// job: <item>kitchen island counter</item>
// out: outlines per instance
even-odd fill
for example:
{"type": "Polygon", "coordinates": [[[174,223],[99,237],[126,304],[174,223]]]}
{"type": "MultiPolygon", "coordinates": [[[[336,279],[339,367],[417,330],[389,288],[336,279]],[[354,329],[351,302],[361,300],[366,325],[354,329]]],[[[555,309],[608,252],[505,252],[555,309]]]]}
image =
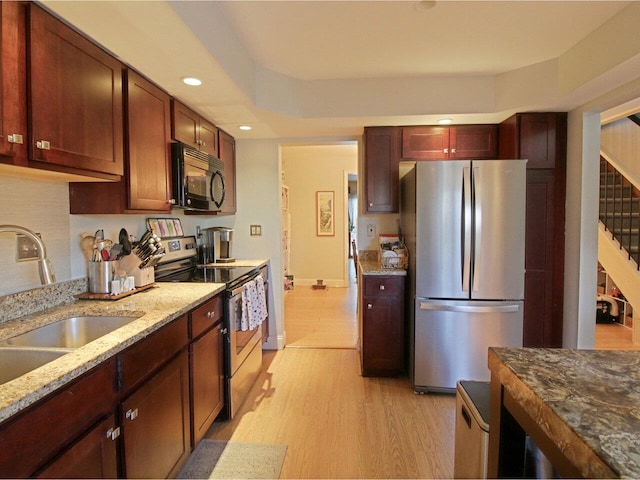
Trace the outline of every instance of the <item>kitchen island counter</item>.
{"type": "Polygon", "coordinates": [[[158,283],[152,288],[115,301],[80,300],[0,323],[0,341],[56,321],[75,316],[131,316],[139,317],[118,329],[66,354],[47,364],[2,385],[0,396],[0,422],[5,420],[136,342],[140,340],[224,290],[225,284],[209,283],[158,283]]]}
{"type": "Polygon", "coordinates": [[[514,460],[513,449],[521,451],[518,445],[523,443],[522,430],[532,438],[562,476],[595,478],[612,477],[640,478],[640,351],[603,351],[560,349],[490,348],[488,361],[491,372],[491,417],[489,451],[489,477],[514,476],[518,472],[520,457],[514,460]],[[522,429],[514,428],[513,419],[522,429]]]}

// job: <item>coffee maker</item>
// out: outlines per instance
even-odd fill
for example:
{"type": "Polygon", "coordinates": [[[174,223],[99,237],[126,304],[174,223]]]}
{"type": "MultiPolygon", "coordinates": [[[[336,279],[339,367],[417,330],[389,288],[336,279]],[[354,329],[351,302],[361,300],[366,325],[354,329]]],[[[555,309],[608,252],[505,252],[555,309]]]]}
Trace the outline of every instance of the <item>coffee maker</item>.
{"type": "Polygon", "coordinates": [[[201,244],[199,247],[199,261],[201,264],[218,263],[226,263],[233,262],[236,260],[232,256],[232,239],[233,229],[226,227],[212,227],[201,230],[201,244]]]}

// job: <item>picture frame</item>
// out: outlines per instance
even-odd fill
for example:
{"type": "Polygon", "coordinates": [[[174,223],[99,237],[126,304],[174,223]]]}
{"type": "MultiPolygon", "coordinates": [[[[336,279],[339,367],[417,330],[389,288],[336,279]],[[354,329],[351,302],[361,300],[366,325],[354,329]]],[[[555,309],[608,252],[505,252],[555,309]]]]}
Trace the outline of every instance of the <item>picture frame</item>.
{"type": "Polygon", "coordinates": [[[316,226],[317,236],[335,236],[335,191],[316,191],[316,226]]]}

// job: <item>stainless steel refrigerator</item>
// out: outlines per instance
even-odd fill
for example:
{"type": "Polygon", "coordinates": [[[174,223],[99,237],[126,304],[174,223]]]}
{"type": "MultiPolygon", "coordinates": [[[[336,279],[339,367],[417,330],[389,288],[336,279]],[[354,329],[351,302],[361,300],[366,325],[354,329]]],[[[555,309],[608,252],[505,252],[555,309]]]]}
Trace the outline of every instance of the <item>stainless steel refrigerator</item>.
{"type": "Polygon", "coordinates": [[[409,287],[414,304],[410,310],[410,372],[416,392],[455,392],[457,380],[489,381],[490,377],[487,362],[488,346],[522,346],[523,324],[526,160],[503,160],[459,161],[419,161],[401,180],[401,222],[402,234],[409,249],[409,287]]]}

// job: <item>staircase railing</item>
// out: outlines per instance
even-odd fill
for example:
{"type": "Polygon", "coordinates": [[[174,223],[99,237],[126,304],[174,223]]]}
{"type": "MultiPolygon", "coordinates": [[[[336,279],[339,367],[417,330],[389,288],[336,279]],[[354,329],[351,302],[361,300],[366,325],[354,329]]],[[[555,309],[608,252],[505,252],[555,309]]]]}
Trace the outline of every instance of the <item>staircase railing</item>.
{"type": "Polygon", "coordinates": [[[620,245],[621,249],[627,253],[629,259],[634,261],[640,271],[640,190],[605,158],[601,155],[600,160],[600,208],[599,217],[605,228],[620,245]]]}

